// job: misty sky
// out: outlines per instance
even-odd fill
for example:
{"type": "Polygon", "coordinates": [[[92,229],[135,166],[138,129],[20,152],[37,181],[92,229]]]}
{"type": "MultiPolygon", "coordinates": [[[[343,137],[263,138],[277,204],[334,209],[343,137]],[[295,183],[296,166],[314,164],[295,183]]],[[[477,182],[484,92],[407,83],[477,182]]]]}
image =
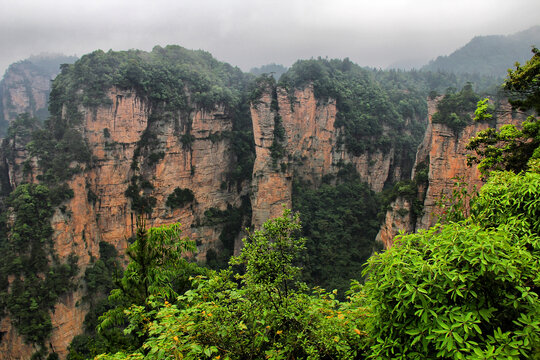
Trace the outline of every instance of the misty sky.
{"type": "Polygon", "coordinates": [[[348,58],[363,66],[385,67],[399,61],[410,60],[423,63],[440,55],[446,55],[464,45],[475,35],[510,34],[540,24],[540,0],[293,0],[147,0],[0,0],[0,77],[11,63],[42,52],[57,53],[80,56],[96,49],[126,50],[133,48],[149,50],[155,45],[177,44],[187,48],[207,50],[220,60],[236,65],[247,71],[252,67],[274,62],[288,66],[296,60],[319,56],[333,58],[348,58]]]}

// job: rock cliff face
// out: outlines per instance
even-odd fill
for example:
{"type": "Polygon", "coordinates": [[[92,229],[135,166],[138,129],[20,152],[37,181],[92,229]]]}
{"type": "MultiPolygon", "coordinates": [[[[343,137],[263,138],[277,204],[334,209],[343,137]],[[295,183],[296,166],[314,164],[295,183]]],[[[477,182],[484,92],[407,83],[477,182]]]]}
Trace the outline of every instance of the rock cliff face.
{"type": "Polygon", "coordinates": [[[39,71],[29,62],[20,62],[10,66],[3,79],[0,83],[0,94],[2,114],[3,121],[12,122],[18,114],[27,112],[34,116],[45,113],[47,113],[47,105],[50,89],[50,83],[54,75],[45,74],[39,71]]]}
{"type": "Polygon", "coordinates": [[[0,82],[0,135],[15,118],[18,114],[27,113],[42,120],[46,118],[48,114],[48,102],[52,79],[59,73],[59,68],[60,64],[73,62],[77,58],[58,55],[44,55],[42,56],[32,57],[26,60],[15,63],[9,66],[0,82]]]}
{"type": "MultiPolygon", "coordinates": [[[[149,181],[153,188],[140,191],[155,198],[156,203],[146,222],[149,227],[178,222],[182,224],[183,234],[196,241],[198,246],[197,259],[203,261],[209,248],[220,249],[219,235],[222,229],[221,225],[205,225],[205,211],[211,208],[225,210],[228,205],[235,207],[241,205],[241,196],[247,193],[248,186],[241,187],[241,192],[222,186],[235,161],[231,151],[229,138],[221,135],[232,129],[232,122],[220,108],[212,112],[200,111],[168,121],[149,122],[149,106],[131,91],[111,89],[108,95],[113,105],[100,107],[96,109],[83,109],[84,119],[81,129],[94,157],[93,166],[74,176],[68,183],[74,194],[62,210],[57,209],[51,221],[54,231],[53,239],[55,249],[61,261],[66,259],[71,254],[77,254],[81,277],[93,257],[99,257],[99,242],[104,241],[113,244],[122,254],[127,246],[127,238],[133,234],[136,219],[131,207],[131,200],[124,195],[134,175],[149,181]],[[177,187],[191,189],[195,198],[193,202],[180,208],[172,209],[165,205],[167,198],[177,187]],[[153,156],[140,149],[141,136],[152,133],[155,138],[151,152],[159,155],[153,162],[149,160],[153,156]],[[182,135],[191,134],[190,145],[182,143],[182,135]],[[131,165],[138,162],[138,171],[131,165]]],[[[52,347],[63,359],[67,354],[67,347],[75,334],[82,333],[82,325],[87,309],[82,302],[83,291],[77,291],[61,299],[51,314],[53,331],[50,341],[52,347]]],[[[25,354],[32,354],[35,350],[15,335],[8,318],[4,318],[0,330],[8,334],[0,344],[0,350],[9,358],[27,358],[25,354]]],[[[23,180],[13,165],[21,161],[20,156],[26,156],[22,149],[15,158],[15,163],[8,164],[8,172],[13,188],[23,180]]]]}
{"type": "Polygon", "coordinates": [[[341,140],[341,129],[334,126],[337,112],[336,101],[332,99],[322,103],[316,99],[312,85],[302,89],[296,89],[291,97],[284,88],[273,89],[267,88],[258,102],[254,102],[251,108],[256,155],[253,173],[252,187],[253,223],[254,227],[260,226],[267,219],[281,214],[283,205],[291,208],[293,180],[307,181],[316,186],[320,184],[323,176],[335,176],[344,164],[352,164],[361,177],[374,191],[379,192],[383,189],[385,183],[400,180],[401,169],[395,162],[395,149],[391,148],[384,152],[365,153],[360,156],[355,156],[346,151],[345,146],[341,140]],[[281,144],[283,151],[281,156],[272,156],[272,147],[276,142],[281,144]],[[284,135],[282,140],[275,139],[276,127],[282,126],[284,135]]]}
{"type": "MultiPolygon", "coordinates": [[[[486,123],[473,123],[465,127],[459,134],[454,133],[447,125],[432,122],[432,116],[437,110],[437,103],[441,98],[432,100],[428,100],[428,114],[429,120],[424,139],[418,148],[415,164],[412,174],[412,179],[416,176],[415,172],[421,164],[428,167],[428,186],[419,188],[418,193],[419,199],[423,201],[423,215],[415,219],[411,215],[411,204],[403,198],[398,198],[391,204],[391,208],[387,213],[377,238],[387,248],[392,246],[394,237],[401,231],[411,233],[418,229],[426,229],[434,225],[444,209],[437,206],[437,202],[444,196],[450,197],[457,178],[469,185],[467,189],[469,193],[479,190],[484,183],[476,166],[467,166],[467,156],[470,152],[465,148],[470,138],[476,135],[479,131],[487,129],[490,124],[486,123]]],[[[501,116],[497,117],[496,122],[490,126],[499,128],[503,125],[508,124],[519,125],[524,119],[520,117],[512,117],[511,107],[508,103],[501,105],[501,116]]]]}
{"type": "MultiPolygon", "coordinates": [[[[251,187],[245,184],[234,188],[227,184],[227,176],[235,165],[236,160],[232,151],[230,137],[224,136],[234,128],[232,122],[223,109],[218,108],[210,112],[200,111],[156,121],[150,121],[151,107],[133,91],[112,88],[107,95],[112,105],[80,110],[84,116],[79,128],[93,155],[92,164],[67,182],[75,195],[56,210],[52,220],[54,246],[61,262],[71,254],[77,254],[81,277],[93,258],[99,257],[99,241],[111,242],[122,254],[127,246],[127,238],[133,234],[136,218],[129,198],[125,194],[133,179],[146,181],[152,185],[139,189],[140,196],[152,196],[156,201],[146,225],[151,226],[182,222],[184,234],[196,241],[198,246],[197,259],[204,261],[208,249],[219,249],[223,246],[218,239],[224,225],[206,222],[205,211],[212,209],[225,210],[229,207],[240,207],[243,196],[250,195],[252,204],[252,226],[256,228],[269,218],[280,215],[283,205],[291,208],[293,179],[307,181],[317,186],[325,175],[335,176],[344,164],[350,163],[373,190],[380,191],[386,182],[399,179],[400,169],[394,162],[394,150],[356,156],[349,154],[340,140],[340,130],[334,127],[337,112],[335,100],[320,102],[316,99],[312,86],[297,89],[292,97],[282,88],[269,88],[251,108],[256,157],[254,165],[251,187]],[[177,188],[193,190],[195,200],[180,208],[172,209],[166,206],[167,198],[177,188]],[[273,156],[273,145],[277,140],[283,148],[280,156],[273,156]],[[283,136],[276,139],[276,126],[283,128],[283,136]],[[144,146],[144,142],[152,141],[152,146],[144,146]]],[[[88,310],[82,300],[83,288],[62,298],[51,313],[53,331],[50,341],[51,348],[64,358],[73,335],[81,333],[85,314],[88,310]]],[[[4,318],[1,330],[7,333],[0,345],[0,350],[13,358],[22,357],[35,351],[32,346],[25,345],[10,326],[9,318],[4,318]]],[[[23,144],[13,144],[15,155],[6,165],[11,189],[24,181],[36,181],[36,174],[21,175],[22,162],[27,156],[23,144]]],[[[234,249],[239,250],[240,246],[238,239],[234,249]]]]}

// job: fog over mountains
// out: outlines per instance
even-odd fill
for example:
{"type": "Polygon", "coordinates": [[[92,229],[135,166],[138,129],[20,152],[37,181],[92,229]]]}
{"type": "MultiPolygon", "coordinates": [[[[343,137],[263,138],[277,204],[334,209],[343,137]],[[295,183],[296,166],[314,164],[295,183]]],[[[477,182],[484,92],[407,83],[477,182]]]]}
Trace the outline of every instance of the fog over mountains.
{"type": "Polygon", "coordinates": [[[413,60],[416,68],[441,55],[447,55],[477,35],[510,34],[538,24],[540,4],[537,0],[480,0],[470,1],[382,0],[375,2],[344,0],[333,1],[293,0],[285,1],[243,0],[191,2],[185,1],[155,0],[150,7],[146,2],[121,0],[84,2],[53,0],[41,2],[26,1],[4,2],[0,16],[0,75],[12,63],[41,52],[58,52],[79,57],[96,49],[109,50],[139,49],[149,51],[156,45],[178,44],[189,49],[201,49],[211,52],[216,58],[240,67],[244,71],[272,62],[289,66],[298,59],[308,59],[312,57],[349,58],[358,65],[385,68],[394,63],[413,60]]]}

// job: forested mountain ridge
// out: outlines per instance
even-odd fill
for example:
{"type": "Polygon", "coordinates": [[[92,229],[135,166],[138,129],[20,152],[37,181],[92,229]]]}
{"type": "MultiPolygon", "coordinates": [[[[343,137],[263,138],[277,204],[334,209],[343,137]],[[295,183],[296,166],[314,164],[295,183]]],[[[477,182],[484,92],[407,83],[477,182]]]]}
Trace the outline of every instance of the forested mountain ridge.
{"type": "Polygon", "coordinates": [[[474,74],[479,74],[501,79],[505,77],[507,73],[507,69],[512,67],[516,61],[522,63],[530,58],[531,47],[540,44],[540,26],[536,26],[511,35],[499,35],[479,36],[475,37],[468,43],[447,56],[440,56],[420,69],[426,71],[441,71],[451,73],[474,74]]]}
{"type": "MultiPolygon", "coordinates": [[[[214,267],[224,266],[231,253],[239,251],[243,228],[250,225],[257,227],[269,218],[280,214],[283,205],[302,210],[308,249],[305,279],[310,284],[345,289],[350,278],[360,279],[360,268],[373,250],[381,200],[374,194],[410,177],[416,146],[421,140],[427,112],[426,100],[429,90],[444,88],[445,75],[370,71],[347,60],[315,59],[297,62],[277,83],[269,76],[254,78],[202,51],[190,51],[174,45],[151,51],[95,52],[64,68],[51,87],[50,117],[44,124],[24,114],[15,120],[2,147],[2,200],[1,245],[7,259],[0,270],[4,313],[0,329],[4,333],[0,347],[12,356],[58,354],[65,357],[72,336],[83,332],[85,314],[95,314],[95,304],[87,293],[106,272],[100,262],[116,265],[114,251],[123,255],[136,233],[137,218],[144,218],[148,227],[181,222],[184,234],[196,242],[193,258],[214,267]],[[28,235],[29,210],[36,206],[44,211],[30,229],[39,235],[27,243],[18,241],[28,235]],[[36,263],[27,252],[51,261],[36,263]],[[55,290],[46,292],[49,285],[55,290]]],[[[96,298],[105,298],[109,284],[96,293],[96,298]]],[[[470,99],[472,88],[463,91],[470,99]]]]}

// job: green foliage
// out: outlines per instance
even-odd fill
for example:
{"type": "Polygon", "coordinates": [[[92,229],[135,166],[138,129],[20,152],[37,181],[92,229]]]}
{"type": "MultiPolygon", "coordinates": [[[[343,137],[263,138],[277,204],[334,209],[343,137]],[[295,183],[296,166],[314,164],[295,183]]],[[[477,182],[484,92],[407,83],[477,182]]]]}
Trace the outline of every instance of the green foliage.
{"type": "MultiPolygon", "coordinates": [[[[17,144],[24,144],[28,143],[31,139],[32,132],[40,127],[39,119],[32,117],[27,113],[23,113],[18,115],[16,119],[11,123],[7,133],[7,138],[12,145],[17,144]]],[[[8,143],[6,143],[5,148],[8,143]]]]}
{"type": "Polygon", "coordinates": [[[528,168],[527,164],[531,158],[540,158],[540,154],[536,151],[540,145],[540,125],[537,118],[530,116],[527,121],[523,121],[521,130],[511,124],[504,125],[498,130],[491,128],[481,131],[474,137],[470,139],[466,149],[474,150],[477,154],[468,156],[468,163],[471,165],[477,163],[479,169],[484,176],[488,176],[491,171],[496,170],[509,170],[518,172],[528,168]]]}
{"type": "MultiPolygon", "coordinates": [[[[72,129],[64,129],[59,138],[55,138],[49,129],[42,129],[33,132],[32,141],[28,143],[27,148],[31,156],[35,156],[38,160],[38,164],[42,174],[38,176],[38,180],[53,187],[71,178],[74,174],[78,173],[82,170],[81,164],[89,165],[91,161],[91,153],[86,142],[78,130],[72,129]]],[[[45,125],[50,124],[48,120],[45,125]]]]}
{"type": "Polygon", "coordinates": [[[86,295],[83,299],[91,304],[92,304],[99,299],[100,296],[108,295],[115,287],[115,281],[121,278],[123,272],[121,264],[119,262],[118,253],[114,246],[103,241],[99,243],[99,248],[100,256],[98,260],[85,270],[84,281],[86,288],[86,295]]]}
{"type": "Polygon", "coordinates": [[[293,189],[293,208],[301,213],[303,228],[303,234],[306,238],[306,254],[303,260],[303,277],[310,287],[316,285],[329,290],[337,289],[341,297],[349,287],[351,279],[362,280],[361,271],[367,260],[372,255],[376,236],[380,226],[377,216],[380,205],[379,200],[375,193],[369,189],[368,185],[356,178],[338,185],[323,184],[318,189],[311,189],[308,184],[296,183],[293,189]]]}
{"type": "Polygon", "coordinates": [[[432,123],[441,123],[446,125],[456,133],[458,133],[467,125],[471,122],[470,112],[472,112],[475,108],[479,99],[472,89],[472,83],[467,83],[459,93],[449,92],[437,103],[437,112],[432,115],[432,123]]]}
{"type": "Polygon", "coordinates": [[[386,91],[374,80],[369,71],[361,68],[348,60],[325,60],[320,58],[316,60],[298,61],[281,78],[279,85],[291,91],[295,88],[302,88],[309,84],[313,84],[315,95],[319,101],[327,101],[331,98],[336,99],[338,111],[335,126],[342,127],[345,135],[345,144],[348,150],[357,156],[363,153],[378,150],[387,151],[391,143],[399,143],[404,134],[405,118],[398,112],[396,104],[391,102],[386,91]],[[391,130],[386,131],[385,126],[391,130]]]}
{"type": "Polygon", "coordinates": [[[129,185],[124,194],[128,198],[131,200],[131,208],[137,215],[146,214],[151,214],[155,205],[157,200],[153,197],[147,193],[147,190],[152,190],[153,186],[146,180],[142,179],[138,176],[133,176],[129,185]]]}
{"type": "Polygon", "coordinates": [[[189,288],[189,277],[200,272],[194,265],[188,263],[181,255],[195,250],[194,243],[185,238],[181,238],[180,224],[175,224],[153,228],[147,230],[143,219],[139,216],[136,237],[134,243],[129,246],[126,253],[131,259],[121,279],[115,284],[117,288],[112,290],[109,299],[112,308],[99,318],[98,332],[106,339],[106,351],[131,350],[139,348],[147,335],[146,323],[149,317],[127,317],[129,313],[133,311],[140,314],[139,307],[147,311],[151,309],[150,301],[175,301],[176,297],[189,288]]]}
{"type": "Polygon", "coordinates": [[[220,225],[222,228],[219,238],[222,247],[217,254],[214,250],[208,250],[206,258],[206,266],[213,269],[218,269],[227,267],[228,262],[234,251],[235,245],[235,241],[241,231],[247,227],[247,223],[251,220],[251,204],[249,196],[246,195],[242,197],[242,204],[238,207],[234,207],[228,204],[226,210],[220,210],[215,208],[211,208],[205,211],[205,224],[220,225]]]}
{"type": "MultiPolygon", "coordinates": [[[[540,124],[538,118],[531,115],[522,123],[521,130],[510,124],[502,126],[500,130],[490,128],[480,132],[468,142],[467,149],[476,151],[476,155],[469,155],[468,160],[469,164],[477,163],[479,169],[486,178],[492,170],[509,170],[517,172],[528,169],[530,159],[540,159],[540,124]]],[[[516,64],[516,70],[510,70],[504,85],[505,89],[510,95],[510,102],[513,107],[525,111],[533,109],[538,114],[540,110],[540,51],[534,47],[532,58],[523,66],[516,64]]],[[[477,117],[482,118],[489,115],[486,105],[487,100],[485,98],[482,103],[478,103],[477,117]]]]}
{"type": "Polygon", "coordinates": [[[255,147],[253,133],[249,99],[250,93],[249,89],[242,93],[238,106],[231,111],[231,116],[233,120],[233,131],[229,134],[233,153],[236,161],[232,168],[233,170],[227,174],[227,178],[230,184],[236,182],[238,192],[241,191],[244,181],[251,179],[255,157],[255,147]]]}
{"type": "Polygon", "coordinates": [[[165,157],[165,152],[161,151],[159,152],[153,152],[148,156],[147,161],[148,166],[152,166],[156,164],[165,157]]]}
{"type": "MultiPolygon", "coordinates": [[[[160,359],[171,358],[194,359],[333,359],[353,359],[361,357],[360,345],[364,334],[361,330],[362,310],[359,298],[355,297],[351,302],[341,303],[335,299],[335,295],[318,290],[311,294],[300,291],[304,287],[298,280],[299,268],[292,263],[304,246],[303,240],[294,236],[300,229],[298,218],[285,211],[282,217],[267,221],[261,230],[251,234],[241,255],[230,263],[245,267],[245,274],[235,276],[230,269],[217,273],[213,273],[207,278],[194,278],[194,288],[181,295],[177,304],[156,304],[155,320],[149,324],[149,337],[138,352],[102,356],[97,359],[120,359],[133,358],[160,359]]],[[[133,311],[130,316],[140,316],[133,311]]]]}
{"type": "Polygon", "coordinates": [[[285,130],[283,126],[281,117],[276,111],[274,119],[274,128],[273,135],[274,135],[272,144],[270,148],[270,153],[272,160],[273,168],[277,168],[277,164],[278,160],[285,156],[285,148],[283,144],[285,140],[285,130]]]}
{"type": "Polygon", "coordinates": [[[504,88],[511,93],[510,103],[514,106],[522,110],[534,109],[536,113],[540,113],[540,51],[537,47],[532,49],[533,56],[522,66],[518,63],[516,63],[516,70],[508,70],[508,76],[504,84],[504,88]]]}
{"type": "Polygon", "coordinates": [[[491,120],[493,118],[493,114],[494,106],[489,103],[489,99],[485,98],[478,101],[476,110],[475,111],[475,116],[473,120],[482,122],[491,120]]]}
{"type": "MultiPolygon", "coordinates": [[[[471,211],[471,220],[487,228],[495,228],[499,227],[508,228],[507,230],[520,236],[528,234],[540,235],[540,204],[539,200],[540,188],[540,166],[537,164],[528,172],[521,173],[517,175],[510,172],[496,172],[492,174],[487,184],[481,188],[480,196],[474,199],[471,211]]],[[[538,251],[537,245],[534,245],[535,250],[538,251]]]]}
{"type": "Polygon", "coordinates": [[[445,224],[420,233],[401,237],[389,251],[370,259],[369,276],[365,289],[373,316],[369,330],[373,340],[371,358],[451,358],[455,359],[476,358],[531,358],[540,353],[540,311],[539,288],[540,204],[538,200],[540,193],[540,174],[530,172],[517,175],[507,172],[493,175],[473,203],[470,219],[445,224]]]}
{"type": "Polygon", "coordinates": [[[165,205],[172,209],[180,208],[187,204],[191,202],[195,199],[193,191],[190,189],[182,189],[177,187],[168,197],[165,205]]]}
{"type": "Polygon", "coordinates": [[[53,247],[51,238],[53,230],[50,224],[50,217],[54,214],[51,205],[51,194],[46,186],[31,184],[24,184],[17,187],[7,200],[7,210],[3,211],[0,229],[0,250],[3,255],[3,260],[0,266],[0,303],[1,312],[7,311],[11,318],[14,326],[27,342],[42,346],[52,331],[52,326],[49,312],[54,306],[59,297],[75,289],[76,285],[72,281],[78,270],[76,256],[70,256],[65,264],[59,261],[53,247]],[[12,277],[11,285],[8,279],[8,275],[12,277]]]}
{"type": "Polygon", "coordinates": [[[115,289],[118,281],[122,278],[123,268],[119,261],[118,254],[114,246],[105,242],[100,242],[99,245],[100,258],[85,270],[84,281],[86,285],[86,289],[83,301],[89,305],[90,309],[84,319],[84,333],[78,335],[73,338],[69,346],[68,360],[80,360],[92,358],[101,353],[115,349],[128,347],[132,339],[123,335],[121,327],[105,329],[102,333],[97,333],[96,329],[99,324],[99,316],[115,307],[107,298],[110,292],[115,289]]]}
{"type": "Polygon", "coordinates": [[[375,340],[371,347],[371,358],[449,358],[453,359],[519,357],[527,358],[540,346],[540,324],[538,320],[540,305],[537,293],[531,290],[532,283],[538,285],[538,263],[524,245],[539,238],[509,236],[504,229],[486,230],[475,224],[450,223],[442,228],[436,227],[428,231],[404,237],[397,241],[392,249],[370,260],[369,277],[365,290],[371,301],[372,320],[370,334],[375,340]]]}

